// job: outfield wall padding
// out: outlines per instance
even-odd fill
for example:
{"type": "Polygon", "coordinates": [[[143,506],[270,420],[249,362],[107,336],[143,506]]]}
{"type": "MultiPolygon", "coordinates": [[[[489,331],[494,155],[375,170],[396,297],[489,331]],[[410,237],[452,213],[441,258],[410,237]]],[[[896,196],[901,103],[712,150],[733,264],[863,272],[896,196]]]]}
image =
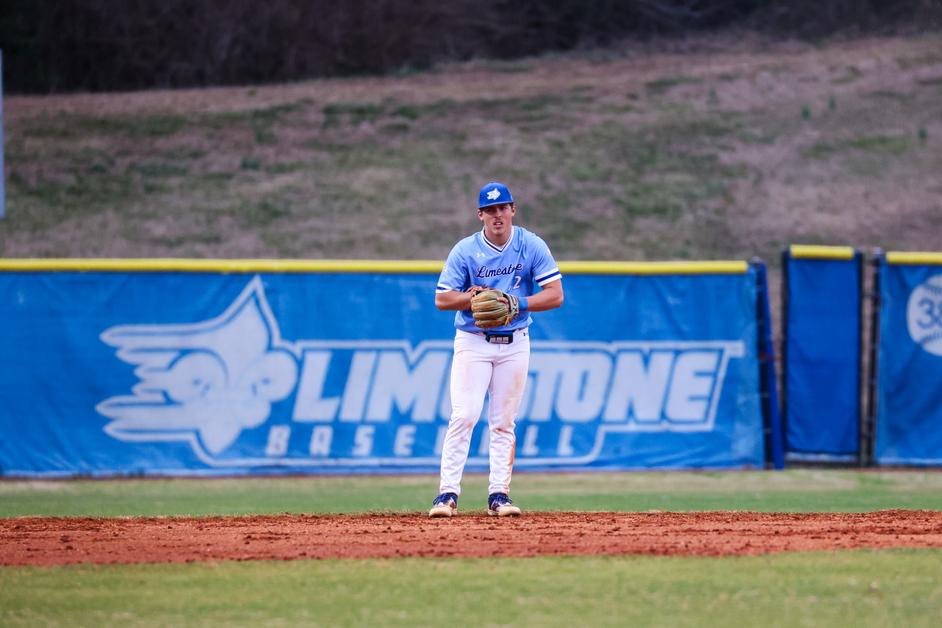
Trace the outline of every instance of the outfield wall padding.
{"type": "MultiPolygon", "coordinates": [[[[7,260],[0,263],[0,327],[4,352],[0,358],[0,470],[6,476],[218,475],[280,473],[436,472],[450,409],[448,389],[454,314],[433,307],[440,262],[338,262],[143,260],[7,260]]],[[[561,265],[567,301],[561,309],[534,314],[529,381],[517,428],[516,469],[761,468],[780,445],[768,446],[769,417],[763,415],[771,364],[760,361],[757,304],[765,303],[764,270],[744,262],[633,264],[579,262],[561,265]]],[[[468,470],[487,469],[485,419],[475,429],[468,470]]]]}
{"type": "Polygon", "coordinates": [[[876,364],[875,425],[874,457],[877,463],[885,465],[942,465],[942,253],[917,253],[889,252],[877,257],[876,271],[878,275],[879,295],[878,325],[879,333],[876,364]]]}
{"type": "Polygon", "coordinates": [[[861,391],[860,383],[862,322],[861,305],[862,254],[850,247],[801,246],[795,244],[784,251],[783,258],[783,408],[786,459],[790,461],[858,461],[860,454],[861,391]]]}

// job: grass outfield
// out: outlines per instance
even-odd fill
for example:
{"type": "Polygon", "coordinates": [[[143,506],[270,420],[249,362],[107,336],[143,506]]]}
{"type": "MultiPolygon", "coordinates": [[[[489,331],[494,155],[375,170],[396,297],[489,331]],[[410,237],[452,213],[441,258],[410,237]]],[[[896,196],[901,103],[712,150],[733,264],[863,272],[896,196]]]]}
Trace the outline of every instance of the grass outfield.
{"type": "Polygon", "coordinates": [[[598,625],[747,626],[888,626],[936,626],[942,604],[942,551],[889,550],[794,554],[716,559],[669,557],[593,557],[480,560],[425,560],[315,561],[59,567],[53,568],[0,568],[0,626],[62,625],[485,625],[594,626],[598,625]]]}
{"type": "MultiPolygon", "coordinates": [[[[515,473],[512,496],[525,510],[572,511],[648,511],[749,510],[771,512],[852,512],[899,508],[942,510],[942,473],[933,471],[792,470],[781,472],[665,472],[556,474],[515,473]]],[[[362,512],[371,511],[415,512],[426,509],[437,491],[437,476],[318,477],[211,479],[84,480],[70,481],[0,481],[0,517],[28,515],[78,515],[99,516],[362,512]]],[[[461,509],[484,509],[486,476],[472,475],[465,478],[461,509]]]]}
{"type": "MultiPolygon", "coordinates": [[[[409,559],[350,561],[266,561],[30,568],[0,567],[0,626],[64,625],[433,625],[627,625],[728,626],[734,624],[780,626],[886,625],[935,626],[942,611],[942,550],[872,550],[716,558],[632,556],[604,557],[544,557],[528,559],[409,559]]],[[[942,509],[942,473],[921,471],[804,470],[777,472],[707,472],[552,474],[518,473],[514,479],[514,496],[527,510],[659,510],[862,511],[897,508],[942,509]]],[[[0,481],[0,515],[183,515],[300,512],[423,511],[435,493],[435,476],[323,477],[146,480],[0,481]]],[[[466,478],[463,510],[482,508],[487,478],[476,474],[466,478]]]]}

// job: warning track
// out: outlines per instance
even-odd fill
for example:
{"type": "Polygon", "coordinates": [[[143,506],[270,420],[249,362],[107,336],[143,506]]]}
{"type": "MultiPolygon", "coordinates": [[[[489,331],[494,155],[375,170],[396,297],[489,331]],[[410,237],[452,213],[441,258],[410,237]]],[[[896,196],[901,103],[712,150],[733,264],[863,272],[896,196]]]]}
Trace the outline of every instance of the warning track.
{"type": "Polygon", "coordinates": [[[101,518],[24,517],[0,519],[0,565],[54,565],[80,563],[148,563],[235,560],[354,559],[404,557],[528,557],[550,555],[616,555],[627,554],[716,556],[751,555],[780,552],[893,547],[942,548],[942,511],[891,510],[866,513],[809,513],[795,514],[746,512],[644,513],[525,513],[524,517],[498,519],[479,513],[463,514],[450,519],[431,519],[419,514],[294,515],[203,517],[101,518]]]}

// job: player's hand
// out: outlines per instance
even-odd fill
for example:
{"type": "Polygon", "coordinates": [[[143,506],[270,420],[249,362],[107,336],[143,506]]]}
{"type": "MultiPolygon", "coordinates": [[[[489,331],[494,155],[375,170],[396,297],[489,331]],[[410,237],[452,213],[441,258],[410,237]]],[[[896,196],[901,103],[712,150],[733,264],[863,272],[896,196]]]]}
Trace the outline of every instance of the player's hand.
{"type": "Polygon", "coordinates": [[[468,305],[465,309],[471,309],[471,299],[479,293],[487,289],[485,287],[476,285],[472,285],[465,291],[469,298],[468,305]]]}
{"type": "Polygon", "coordinates": [[[485,329],[509,324],[519,313],[519,298],[495,289],[488,289],[481,291],[472,298],[471,305],[472,314],[476,326],[485,329]]]}

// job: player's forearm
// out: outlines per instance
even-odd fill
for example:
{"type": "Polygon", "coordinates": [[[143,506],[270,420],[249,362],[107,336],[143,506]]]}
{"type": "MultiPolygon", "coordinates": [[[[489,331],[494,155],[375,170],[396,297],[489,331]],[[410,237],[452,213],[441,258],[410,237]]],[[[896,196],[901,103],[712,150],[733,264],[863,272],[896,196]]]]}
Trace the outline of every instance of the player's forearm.
{"type": "MultiPolygon", "coordinates": [[[[556,308],[562,305],[564,298],[561,281],[556,281],[544,287],[542,291],[534,295],[527,297],[527,311],[544,311],[556,308]]],[[[441,310],[471,310],[471,299],[479,288],[466,292],[450,291],[435,294],[435,306],[441,310]]]]}
{"type": "Polygon", "coordinates": [[[538,293],[528,297],[528,310],[536,312],[550,310],[561,306],[563,302],[564,298],[561,281],[556,281],[546,286],[538,293]]]}
{"type": "Polygon", "coordinates": [[[436,293],[435,298],[436,307],[441,310],[469,310],[471,307],[471,299],[473,295],[467,292],[447,291],[449,292],[436,293]]]}

